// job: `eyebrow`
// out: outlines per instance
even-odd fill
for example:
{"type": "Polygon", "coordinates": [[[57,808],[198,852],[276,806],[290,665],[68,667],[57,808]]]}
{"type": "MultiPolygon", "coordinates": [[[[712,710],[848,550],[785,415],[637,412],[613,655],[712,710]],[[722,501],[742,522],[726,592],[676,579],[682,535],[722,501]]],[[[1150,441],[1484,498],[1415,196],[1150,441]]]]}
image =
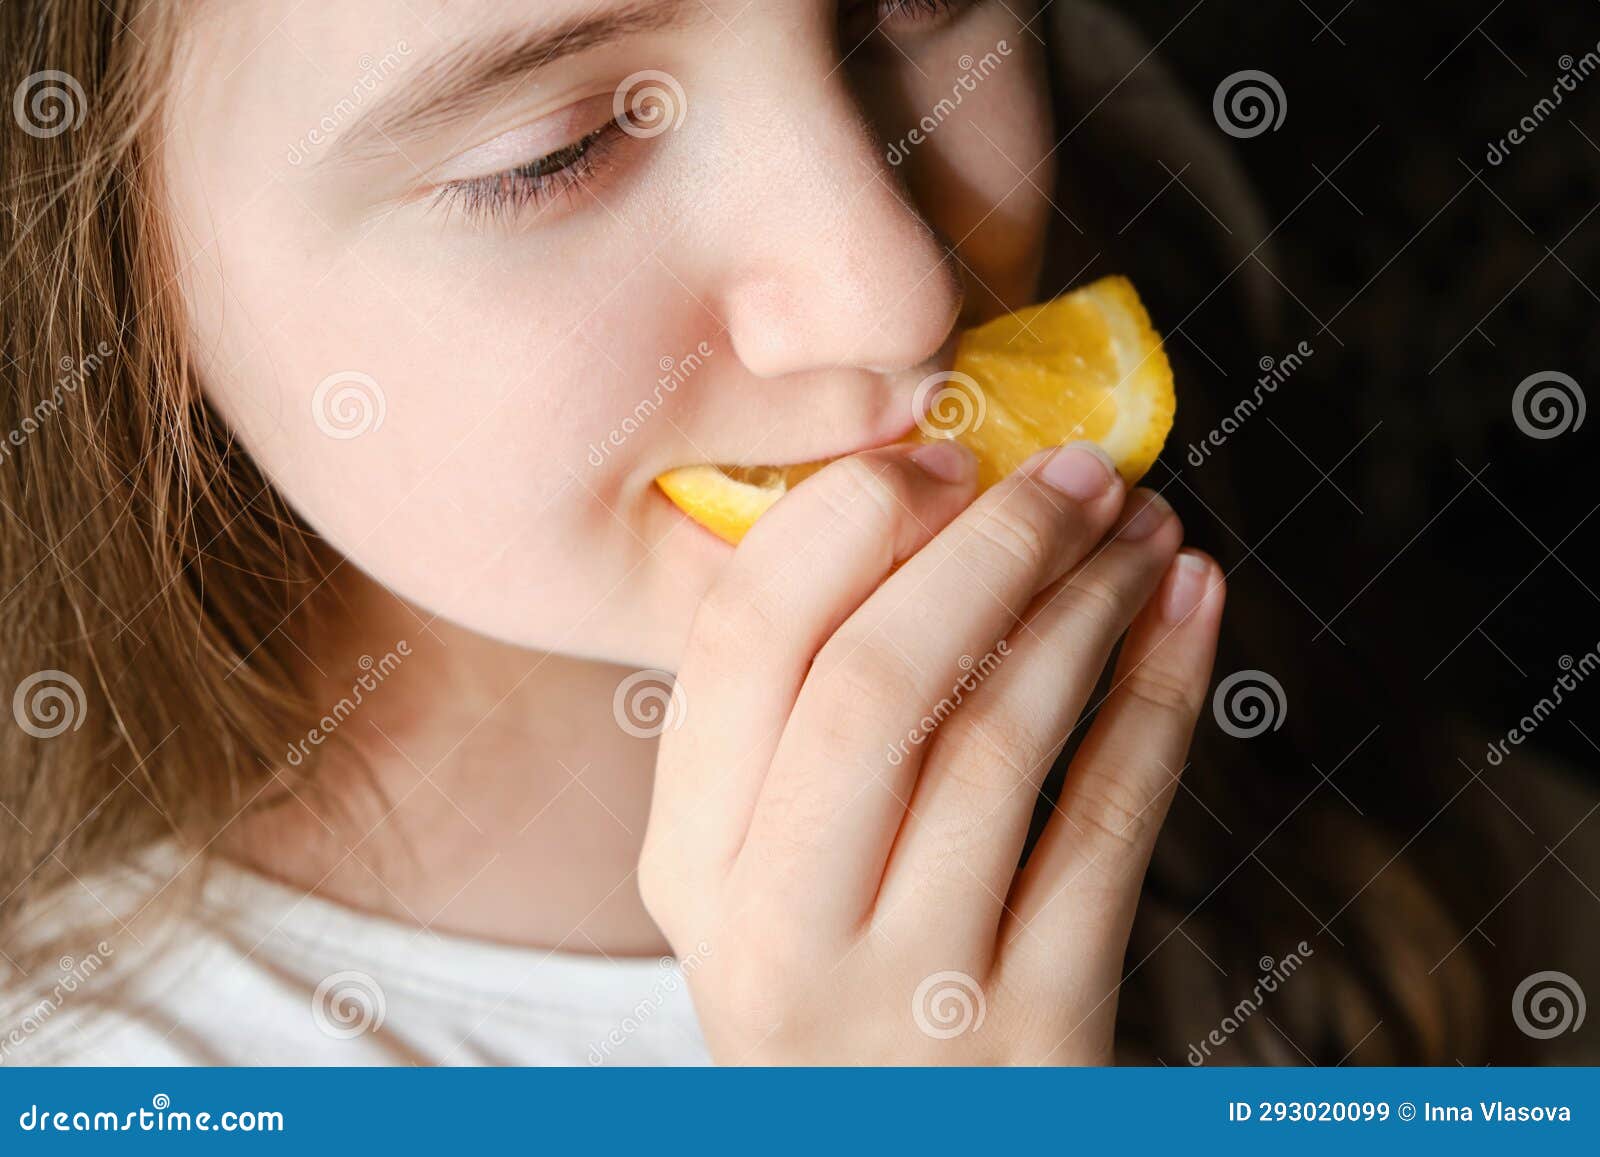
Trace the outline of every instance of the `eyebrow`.
{"type": "Polygon", "coordinates": [[[567,57],[608,44],[630,35],[686,25],[691,0],[645,0],[603,13],[577,17],[543,29],[500,30],[447,48],[396,81],[397,90],[372,107],[333,142],[320,165],[334,166],[367,160],[465,120],[478,109],[494,107],[539,70],[567,57]]]}

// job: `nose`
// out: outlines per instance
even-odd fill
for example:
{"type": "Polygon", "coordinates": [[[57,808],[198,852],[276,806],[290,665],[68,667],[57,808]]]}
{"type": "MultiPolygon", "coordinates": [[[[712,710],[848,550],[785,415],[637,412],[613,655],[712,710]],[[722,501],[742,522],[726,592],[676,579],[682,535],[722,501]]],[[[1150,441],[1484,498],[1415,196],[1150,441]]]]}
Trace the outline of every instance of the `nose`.
{"type": "Polygon", "coordinates": [[[790,96],[758,130],[770,134],[774,125],[785,125],[781,148],[768,141],[746,153],[741,180],[753,181],[751,210],[736,242],[738,254],[725,282],[723,313],[733,348],[750,372],[766,378],[844,365],[887,373],[923,364],[940,350],[960,314],[963,287],[952,256],[918,211],[884,159],[879,143],[848,92],[840,85],[810,102],[790,96]]]}

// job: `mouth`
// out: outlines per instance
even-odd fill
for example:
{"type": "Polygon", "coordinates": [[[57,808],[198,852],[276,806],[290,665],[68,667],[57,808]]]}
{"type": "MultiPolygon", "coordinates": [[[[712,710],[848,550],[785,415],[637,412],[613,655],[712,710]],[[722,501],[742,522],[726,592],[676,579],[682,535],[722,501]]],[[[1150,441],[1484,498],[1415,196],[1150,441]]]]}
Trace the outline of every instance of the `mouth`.
{"type": "MultiPolygon", "coordinates": [[[[920,386],[908,393],[896,391],[890,398],[872,401],[850,418],[834,413],[835,421],[826,424],[835,434],[810,439],[810,448],[796,452],[764,452],[759,442],[748,455],[680,463],[662,473],[705,467],[718,470],[734,480],[765,488],[779,475],[787,477],[792,485],[837,459],[915,439],[919,429],[929,428],[935,397],[920,386]],[[839,437],[839,432],[852,429],[854,436],[839,437]]],[[[924,381],[952,369],[962,331],[953,327],[938,351],[921,368],[924,381]]],[[[863,395],[857,394],[845,405],[854,407],[863,395]]]]}
{"type": "Polygon", "coordinates": [[[655,485],[686,518],[735,546],[751,526],[794,485],[822,467],[826,462],[812,462],[788,466],[724,467],[706,464],[678,467],[656,477],[655,485]]]}
{"type": "Polygon", "coordinates": [[[920,421],[912,402],[904,401],[897,406],[898,420],[872,423],[877,427],[870,436],[831,446],[819,454],[776,455],[762,462],[692,462],[668,469],[654,479],[656,487],[682,512],[691,513],[691,520],[730,543],[736,544],[751,524],[789,490],[837,459],[914,439],[920,421]]]}
{"type": "Polygon", "coordinates": [[[909,440],[918,425],[909,418],[904,428],[893,435],[857,444],[828,456],[784,463],[744,464],[691,464],[669,469],[656,477],[655,486],[682,512],[692,512],[692,520],[730,544],[737,544],[747,529],[788,491],[836,459],[909,440]]]}
{"type": "Polygon", "coordinates": [[[840,449],[839,454],[786,464],[689,465],[661,473],[655,484],[686,516],[733,544],[785,493],[834,457],[909,438],[918,442],[957,438],[975,454],[981,491],[1019,467],[1032,453],[1073,440],[1092,440],[1105,449],[1130,487],[1154,463],[1170,430],[1176,403],[1170,364],[1138,294],[1126,278],[1111,275],[1061,297],[993,320],[961,335],[952,370],[929,375],[917,387],[914,404],[901,410],[901,421],[872,441],[840,449]]]}
{"type": "Polygon", "coordinates": [[[811,439],[809,448],[795,451],[765,451],[758,443],[747,455],[718,460],[680,463],[680,467],[712,466],[734,477],[757,483],[770,471],[806,471],[813,473],[824,465],[835,460],[908,440],[914,435],[920,423],[915,400],[910,397],[898,397],[891,405],[883,407],[881,412],[858,422],[853,436],[842,438],[836,436],[811,439]]]}

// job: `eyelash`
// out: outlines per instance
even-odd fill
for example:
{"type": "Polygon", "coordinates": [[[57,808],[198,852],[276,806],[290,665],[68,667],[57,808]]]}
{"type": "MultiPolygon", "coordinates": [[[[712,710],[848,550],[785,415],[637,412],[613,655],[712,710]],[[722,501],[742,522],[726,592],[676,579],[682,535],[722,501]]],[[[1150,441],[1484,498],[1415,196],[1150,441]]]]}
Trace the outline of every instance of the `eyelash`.
{"type": "Polygon", "coordinates": [[[942,15],[960,6],[961,0],[878,0],[878,17],[881,22],[904,16],[915,19],[942,15]]]}
{"type": "Polygon", "coordinates": [[[617,121],[610,121],[575,141],[531,162],[485,176],[450,182],[440,186],[434,194],[431,207],[458,210],[470,219],[483,223],[512,222],[528,207],[541,212],[562,199],[573,196],[595,177],[622,130],[617,121]]]}
{"type": "MultiPolygon", "coordinates": [[[[613,120],[566,146],[533,161],[500,172],[444,184],[435,193],[432,204],[435,208],[460,210],[468,219],[487,224],[515,221],[528,206],[541,212],[557,201],[576,194],[593,179],[615,143],[622,126],[613,120]]],[[[880,25],[896,19],[926,20],[946,16],[977,1],[973,0],[876,0],[876,21],[880,25]]]]}
{"type": "Polygon", "coordinates": [[[847,24],[851,31],[849,40],[863,39],[883,26],[899,20],[910,22],[936,21],[954,15],[963,9],[975,6],[980,0],[876,0],[860,7],[870,10],[870,14],[857,10],[847,24]]]}

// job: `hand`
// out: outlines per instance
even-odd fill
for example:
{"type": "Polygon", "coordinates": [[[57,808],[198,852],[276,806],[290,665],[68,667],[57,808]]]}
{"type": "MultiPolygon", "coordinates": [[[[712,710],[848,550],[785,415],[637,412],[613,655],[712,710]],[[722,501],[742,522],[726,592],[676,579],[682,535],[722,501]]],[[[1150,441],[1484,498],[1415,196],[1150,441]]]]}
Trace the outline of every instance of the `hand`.
{"type": "Polygon", "coordinates": [[[957,443],[892,447],[840,460],[795,489],[752,529],[698,612],[679,674],[684,723],[663,737],[639,880],[646,904],[681,957],[693,957],[688,980],[712,1055],[724,1063],[1110,1063],[1121,965],[1149,857],[1204,700],[1223,603],[1222,573],[1206,555],[1179,550],[1183,530],[1165,501],[1145,490],[1130,495],[1097,454],[1076,446],[1042,454],[973,502],[975,462],[957,443]],[[1118,638],[1127,632],[1109,693],[1070,766],[1061,797],[1024,870],[1017,868],[1040,783],[1082,712],[1118,638]]]}

